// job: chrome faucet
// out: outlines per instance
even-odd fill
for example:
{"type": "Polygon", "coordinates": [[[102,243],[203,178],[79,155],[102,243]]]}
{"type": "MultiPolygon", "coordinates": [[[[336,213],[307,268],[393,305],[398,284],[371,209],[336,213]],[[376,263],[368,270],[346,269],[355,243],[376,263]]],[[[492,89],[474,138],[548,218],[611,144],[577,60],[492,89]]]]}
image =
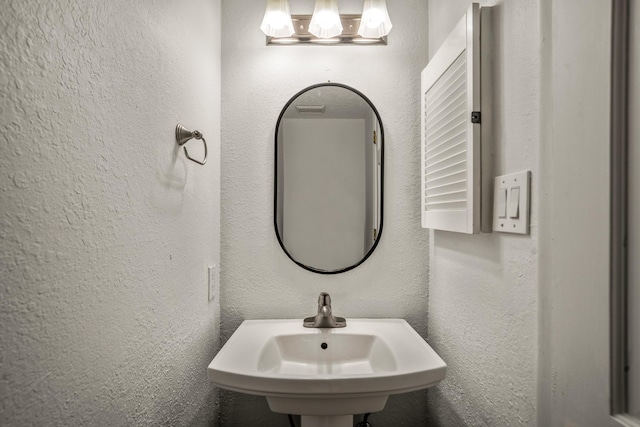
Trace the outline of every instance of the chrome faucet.
{"type": "Polygon", "coordinates": [[[303,322],[303,327],[314,328],[339,328],[347,326],[345,318],[339,317],[334,317],[332,313],[331,302],[331,298],[329,294],[325,292],[319,294],[318,303],[318,313],[314,316],[305,318],[303,322]]]}

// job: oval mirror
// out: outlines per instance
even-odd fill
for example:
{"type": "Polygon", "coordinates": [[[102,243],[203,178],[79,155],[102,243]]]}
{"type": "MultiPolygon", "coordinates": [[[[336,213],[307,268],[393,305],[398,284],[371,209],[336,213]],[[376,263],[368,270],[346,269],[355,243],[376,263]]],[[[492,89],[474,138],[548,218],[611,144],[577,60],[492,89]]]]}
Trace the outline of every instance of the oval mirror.
{"type": "Polygon", "coordinates": [[[379,114],[370,100],[357,90],[341,84],[325,83],[306,88],[291,98],[283,108],[276,126],[275,151],[275,187],[274,220],[277,237],[284,251],[298,265],[308,270],[323,274],[341,273],[354,268],[366,260],[378,244],[382,230],[383,170],[383,127],[379,114]]]}

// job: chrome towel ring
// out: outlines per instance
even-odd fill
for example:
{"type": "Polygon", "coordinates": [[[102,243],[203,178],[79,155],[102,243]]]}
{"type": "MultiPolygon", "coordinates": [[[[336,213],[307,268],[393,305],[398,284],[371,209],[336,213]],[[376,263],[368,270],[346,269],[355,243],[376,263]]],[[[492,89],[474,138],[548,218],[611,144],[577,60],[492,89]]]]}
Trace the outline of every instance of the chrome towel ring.
{"type": "Polygon", "coordinates": [[[190,131],[180,124],[177,124],[175,131],[176,141],[179,146],[183,146],[184,151],[187,158],[192,161],[201,165],[205,165],[207,160],[207,146],[206,141],[202,133],[197,130],[193,131],[190,131]],[[185,145],[191,138],[203,141],[204,147],[204,159],[201,161],[195,159],[190,156],[185,145]]]}

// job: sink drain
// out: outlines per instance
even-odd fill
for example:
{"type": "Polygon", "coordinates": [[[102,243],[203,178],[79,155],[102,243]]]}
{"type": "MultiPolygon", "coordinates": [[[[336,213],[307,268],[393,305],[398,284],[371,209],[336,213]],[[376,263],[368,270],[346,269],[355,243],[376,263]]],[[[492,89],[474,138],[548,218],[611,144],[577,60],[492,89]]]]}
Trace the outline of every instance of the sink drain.
{"type": "Polygon", "coordinates": [[[322,343],[321,346],[322,349],[327,349],[328,345],[327,343],[322,343]]]}

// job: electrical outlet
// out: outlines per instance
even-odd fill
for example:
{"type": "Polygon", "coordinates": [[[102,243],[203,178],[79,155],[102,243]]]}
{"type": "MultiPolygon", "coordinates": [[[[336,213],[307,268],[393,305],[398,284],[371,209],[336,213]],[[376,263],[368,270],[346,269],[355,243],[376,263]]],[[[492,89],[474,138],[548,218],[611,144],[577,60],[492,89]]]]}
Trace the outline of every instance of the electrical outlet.
{"type": "Polygon", "coordinates": [[[219,276],[217,266],[215,265],[208,267],[208,301],[214,300],[216,296],[218,291],[219,276]]]}

